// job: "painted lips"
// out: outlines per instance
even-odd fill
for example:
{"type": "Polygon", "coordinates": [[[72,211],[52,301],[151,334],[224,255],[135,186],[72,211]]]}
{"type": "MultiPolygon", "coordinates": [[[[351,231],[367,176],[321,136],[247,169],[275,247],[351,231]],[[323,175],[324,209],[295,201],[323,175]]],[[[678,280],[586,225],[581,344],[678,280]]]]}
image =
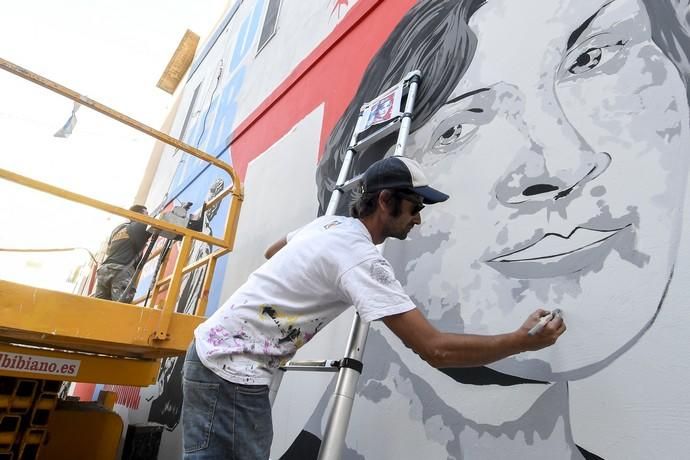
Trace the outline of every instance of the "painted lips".
{"type": "Polygon", "coordinates": [[[606,257],[616,242],[625,237],[632,237],[631,224],[620,228],[609,230],[601,230],[578,227],[567,237],[559,234],[549,233],[534,243],[511,252],[505,253],[487,261],[488,265],[507,276],[524,279],[555,277],[575,273],[589,267],[594,267],[600,264],[606,257]]]}

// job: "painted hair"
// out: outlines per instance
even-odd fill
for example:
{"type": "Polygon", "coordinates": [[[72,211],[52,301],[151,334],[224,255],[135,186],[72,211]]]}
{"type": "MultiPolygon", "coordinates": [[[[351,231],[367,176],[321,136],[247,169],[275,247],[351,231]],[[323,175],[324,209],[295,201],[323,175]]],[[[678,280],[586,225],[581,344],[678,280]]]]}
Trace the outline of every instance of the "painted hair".
{"type": "MultiPolygon", "coordinates": [[[[414,70],[421,70],[423,77],[415,103],[415,115],[412,125],[412,131],[425,123],[450,95],[467,68],[476,47],[476,38],[467,25],[469,18],[486,0],[420,0],[403,18],[373,58],[365,71],[357,93],[332,131],[326,144],[325,153],[318,166],[316,176],[321,214],[325,210],[355,125],[360,107],[365,102],[373,99],[383,91],[397,83],[408,73],[414,70]],[[424,84],[424,81],[434,81],[434,85],[424,84]]],[[[394,135],[380,141],[365,152],[356,156],[353,166],[354,174],[362,172],[372,163],[382,158],[390,146],[395,144],[394,135]]],[[[341,206],[337,213],[347,213],[346,207],[341,206]]]]}
{"type": "Polygon", "coordinates": [[[650,20],[651,26],[652,39],[678,70],[680,76],[686,87],[686,93],[690,103],[690,0],[642,0],[650,20]]]}
{"type": "MultiPolygon", "coordinates": [[[[373,99],[383,91],[397,83],[410,71],[420,69],[423,76],[416,102],[415,115],[411,129],[411,133],[425,123],[447,100],[468,68],[476,49],[477,39],[467,24],[472,15],[483,5],[492,0],[419,0],[408,12],[395,28],[374,57],[365,71],[357,93],[332,131],[326,144],[324,154],[317,168],[316,177],[321,214],[325,211],[352,134],[360,107],[365,102],[373,99]]],[[[678,70],[686,88],[690,87],[690,0],[642,0],[652,24],[652,39],[678,70]]],[[[382,158],[390,147],[396,143],[392,134],[356,156],[353,165],[353,175],[361,173],[372,163],[382,158]]],[[[347,214],[347,206],[340,206],[337,213],[347,214]]],[[[352,200],[340,200],[346,203],[352,200]]]]}

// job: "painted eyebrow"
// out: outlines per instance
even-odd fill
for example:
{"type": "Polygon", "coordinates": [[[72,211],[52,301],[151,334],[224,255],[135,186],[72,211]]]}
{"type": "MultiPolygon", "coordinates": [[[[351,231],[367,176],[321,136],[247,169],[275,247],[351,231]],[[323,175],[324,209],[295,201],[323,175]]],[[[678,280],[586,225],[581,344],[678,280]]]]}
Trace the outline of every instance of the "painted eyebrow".
{"type": "Polygon", "coordinates": [[[614,0],[610,0],[602,6],[591,16],[587,19],[576,29],[572,33],[568,39],[567,44],[567,50],[569,51],[577,41],[585,30],[588,28],[592,21],[604,11],[614,0]]]}
{"type": "Polygon", "coordinates": [[[490,88],[482,88],[475,90],[468,92],[467,92],[447,101],[444,105],[452,104],[461,100],[479,93],[485,92],[490,90],[490,88]]]}

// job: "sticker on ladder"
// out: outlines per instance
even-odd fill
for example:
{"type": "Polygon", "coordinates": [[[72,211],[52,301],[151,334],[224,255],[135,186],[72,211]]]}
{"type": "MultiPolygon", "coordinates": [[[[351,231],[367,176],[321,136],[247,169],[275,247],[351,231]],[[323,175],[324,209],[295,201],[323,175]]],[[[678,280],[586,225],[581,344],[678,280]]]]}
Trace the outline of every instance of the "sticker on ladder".
{"type": "Polygon", "coordinates": [[[358,123],[356,130],[359,133],[369,128],[374,125],[389,121],[396,117],[402,115],[400,109],[403,91],[403,81],[370,102],[363,111],[358,123]]]}

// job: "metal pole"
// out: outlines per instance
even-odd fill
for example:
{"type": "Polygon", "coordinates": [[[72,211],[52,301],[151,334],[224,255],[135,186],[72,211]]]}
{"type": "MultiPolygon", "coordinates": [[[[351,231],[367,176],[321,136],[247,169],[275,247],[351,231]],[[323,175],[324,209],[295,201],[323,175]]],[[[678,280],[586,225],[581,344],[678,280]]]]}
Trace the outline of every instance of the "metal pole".
{"type": "MultiPolygon", "coordinates": [[[[353,159],[356,152],[354,148],[357,142],[357,137],[358,133],[355,129],[352,136],[351,141],[342,164],[336,183],[336,185],[332,193],[325,215],[335,215],[340,199],[344,193],[341,187],[348,180],[353,159]]],[[[358,125],[363,115],[361,111],[360,112],[357,124],[358,125]]]]}
{"type": "Polygon", "coordinates": [[[340,460],[342,453],[359,377],[362,370],[362,360],[369,328],[369,324],[362,321],[356,313],[346,348],[345,357],[340,369],[333,397],[333,402],[324,433],[324,437],[319,450],[318,460],[340,460]]]}
{"type": "Polygon", "coordinates": [[[401,156],[404,154],[411,125],[411,122],[418,86],[421,80],[421,72],[417,70],[412,72],[405,77],[405,79],[410,81],[410,87],[409,89],[404,112],[401,123],[398,140],[394,154],[394,156],[401,156]]]}
{"type": "Polygon", "coordinates": [[[269,402],[272,408],[273,406],[279,389],[283,378],[286,371],[282,368],[278,368],[274,374],[272,378],[271,383],[269,387],[269,402]]]}

